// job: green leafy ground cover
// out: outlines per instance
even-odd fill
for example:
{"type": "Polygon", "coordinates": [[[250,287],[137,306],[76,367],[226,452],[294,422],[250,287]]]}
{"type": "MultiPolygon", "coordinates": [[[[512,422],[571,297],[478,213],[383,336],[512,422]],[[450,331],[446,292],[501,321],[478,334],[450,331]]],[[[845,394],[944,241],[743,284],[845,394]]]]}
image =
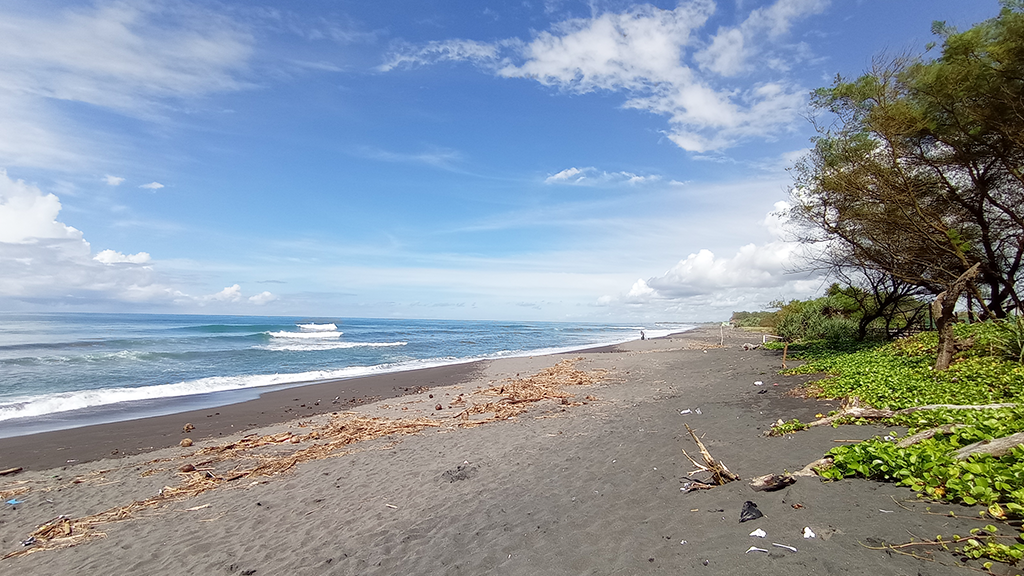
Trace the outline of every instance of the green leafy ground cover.
{"type": "MultiPolygon", "coordinates": [[[[935,372],[932,368],[937,348],[937,336],[932,332],[884,345],[865,345],[841,350],[816,344],[790,347],[790,351],[808,362],[788,373],[825,373],[831,376],[811,384],[811,390],[820,397],[836,398],[857,397],[872,407],[895,409],[932,404],[980,404],[1019,402],[1020,407],[982,410],[955,410],[943,409],[914,412],[882,421],[883,426],[908,426],[909,434],[947,424],[961,424],[953,432],[936,436],[905,448],[896,447],[896,441],[878,438],[829,450],[834,466],[821,472],[825,478],[863,477],[907,486],[924,496],[953,503],[986,506],[993,519],[1024,518],[1024,448],[1019,447],[1002,457],[975,455],[966,460],[957,460],[953,454],[957,449],[982,440],[989,440],[1024,431],[1024,367],[1006,352],[1006,325],[984,323],[957,326],[957,337],[971,344],[947,371],[935,372]]],[[[964,539],[954,535],[954,541],[965,543],[961,551],[970,558],[986,557],[1013,564],[1024,557],[1024,543],[997,539],[994,530],[985,530],[964,539]]],[[[774,433],[786,433],[802,429],[806,425],[794,419],[776,426],[774,433]]]]}

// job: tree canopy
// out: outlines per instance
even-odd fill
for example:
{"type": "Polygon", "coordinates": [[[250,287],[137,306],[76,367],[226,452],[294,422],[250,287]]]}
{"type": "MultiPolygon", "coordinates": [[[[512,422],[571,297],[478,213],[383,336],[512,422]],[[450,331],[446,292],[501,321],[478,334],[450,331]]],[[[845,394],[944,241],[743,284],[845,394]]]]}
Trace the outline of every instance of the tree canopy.
{"type": "Polygon", "coordinates": [[[1024,15],[1019,1],[1005,1],[998,16],[961,33],[939,22],[932,29],[942,38],[941,55],[932,59],[904,56],[877,60],[869,72],[852,81],[838,77],[831,87],[816,90],[811,107],[833,119],[828,125],[816,124],[818,131],[812,152],[797,166],[792,219],[802,226],[804,240],[826,246],[820,263],[837,270],[859,269],[879,272],[937,295],[950,289],[974,264],[980,264],[975,280],[967,284],[968,292],[979,300],[985,317],[1005,317],[1010,311],[1024,312],[1024,304],[1016,287],[1024,256],[1024,15]]]}

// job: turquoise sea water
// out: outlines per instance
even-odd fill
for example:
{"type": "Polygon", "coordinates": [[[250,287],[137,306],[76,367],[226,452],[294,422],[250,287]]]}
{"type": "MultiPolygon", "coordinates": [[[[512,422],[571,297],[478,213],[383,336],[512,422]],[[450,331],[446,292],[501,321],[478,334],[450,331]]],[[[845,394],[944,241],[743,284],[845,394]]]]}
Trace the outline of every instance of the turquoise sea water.
{"type": "Polygon", "coordinates": [[[265,390],[305,383],[508,356],[540,354],[622,342],[638,338],[642,328],[650,338],[691,328],[685,324],[631,325],[571,323],[174,315],[66,314],[0,314],[0,437],[98,422],[128,419],[242,401],[265,390]]]}

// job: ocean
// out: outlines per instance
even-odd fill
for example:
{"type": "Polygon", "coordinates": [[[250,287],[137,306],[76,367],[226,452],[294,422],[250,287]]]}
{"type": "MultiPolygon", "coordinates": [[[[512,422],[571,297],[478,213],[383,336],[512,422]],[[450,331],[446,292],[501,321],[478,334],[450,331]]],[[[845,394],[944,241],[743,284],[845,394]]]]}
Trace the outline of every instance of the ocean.
{"type": "Polygon", "coordinates": [[[0,438],[219,406],[257,397],[261,392],[309,383],[503,357],[544,354],[637,340],[642,329],[650,338],[691,329],[693,324],[661,323],[649,325],[581,323],[417,320],[343,318],[57,313],[51,314],[0,314],[0,438]]]}

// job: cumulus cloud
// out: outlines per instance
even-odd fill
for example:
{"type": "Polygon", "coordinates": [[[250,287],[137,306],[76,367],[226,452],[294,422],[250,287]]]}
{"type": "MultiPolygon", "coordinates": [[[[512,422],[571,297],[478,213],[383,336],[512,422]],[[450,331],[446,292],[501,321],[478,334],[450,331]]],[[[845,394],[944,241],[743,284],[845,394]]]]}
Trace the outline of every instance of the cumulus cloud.
{"type": "Polygon", "coordinates": [[[150,183],[139,186],[139,188],[153,190],[157,190],[166,187],[162,184],[154,181],[150,183]]]}
{"type": "Polygon", "coordinates": [[[215,294],[207,296],[206,299],[216,301],[224,301],[237,302],[242,299],[241,288],[239,284],[235,284],[226,288],[215,294]]]}
{"type": "Polygon", "coordinates": [[[268,291],[264,291],[259,294],[249,297],[248,300],[251,303],[255,305],[264,305],[270,302],[277,300],[278,298],[277,296],[268,291]]]}
{"type": "Polygon", "coordinates": [[[608,172],[599,170],[593,167],[579,168],[571,167],[545,178],[545,184],[589,185],[626,184],[635,185],[660,181],[660,175],[650,175],[646,176],[624,171],[616,172],[608,172]]]}
{"type": "Polygon", "coordinates": [[[55,220],[61,209],[61,203],[55,194],[44,194],[36,187],[28,184],[21,180],[16,181],[9,178],[5,169],[0,169],[0,242],[22,244],[37,243],[41,240],[58,239],[82,241],[82,232],[55,220]]]}
{"type": "Polygon", "coordinates": [[[149,253],[145,252],[141,252],[127,255],[110,249],[106,249],[97,254],[93,259],[104,264],[110,265],[123,263],[132,264],[146,264],[151,261],[151,257],[149,253]]]}
{"type": "Polygon", "coordinates": [[[103,181],[112,186],[117,186],[121,184],[126,180],[122,177],[111,176],[113,175],[106,175],[103,179],[103,181]]]}
{"type": "Polygon", "coordinates": [[[807,247],[789,239],[789,226],[786,214],[790,204],[780,200],[760,223],[775,239],[763,244],[748,244],[740,247],[733,256],[717,256],[706,248],[690,254],[664,273],[647,279],[638,279],[627,292],[618,296],[604,296],[597,302],[602,305],[622,304],[629,306],[655,305],[664,310],[673,309],[686,310],[693,314],[702,314],[701,307],[722,308],[739,305],[758,307],[779,296],[806,296],[820,288],[821,280],[816,273],[795,271],[806,254],[807,247]]]}
{"type": "Polygon", "coordinates": [[[245,299],[238,283],[210,296],[192,296],[173,286],[173,282],[157,270],[148,252],[127,254],[111,249],[105,249],[95,254],[81,231],[60,221],[61,202],[56,195],[44,192],[32,184],[10,178],[4,168],[0,171],[0,299],[51,306],[56,302],[65,305],[80,303],[94,305],[129,303],[183,306],[211,303],[263,305],[277,298],[268,291],[245,299]]]}
{"type": "Polygon", "coordinates": [[[701,152],[726,148],[744,139],[754,137],[769,138],[796,119],[807,91],[783,78],[746,84],[722,85],[720,80],[750,70],[750,61],[787,33],[793,20],[823,11],[827,0],[778,0],[770,6],[753,11],[740,27],[721,29],[707,42],[699,34],[716,7],[710,0],[689,0],[668,11],[644,3],[623,12],[594,13],[591,17],[566,20],[538,33],[529,41],[514,39],[491,43],[462,40],[436,41],[423,46],[397,45],[380,70],[447,61],[468,61],[500,77],[529,79],[573,94],[598,91],[619,92],[627,96],[624,106],[668,117],[667,138],[687,151],[701,152]]]}
{"type": "Polygon", "coordinates": [[[75,102],[136,117],[153,118],[163,115],[178,100],[248,87],[241,78],[252,51],[253,37],[232,19],[192,3],[118,2],[101,1],[87,6],[66,7],[59,10],[33,9],[31,3],[0,8],[0,163],[61,169],[86,166],[103,147],[87,128],[71,121],[59,101],[75,102]]]}

